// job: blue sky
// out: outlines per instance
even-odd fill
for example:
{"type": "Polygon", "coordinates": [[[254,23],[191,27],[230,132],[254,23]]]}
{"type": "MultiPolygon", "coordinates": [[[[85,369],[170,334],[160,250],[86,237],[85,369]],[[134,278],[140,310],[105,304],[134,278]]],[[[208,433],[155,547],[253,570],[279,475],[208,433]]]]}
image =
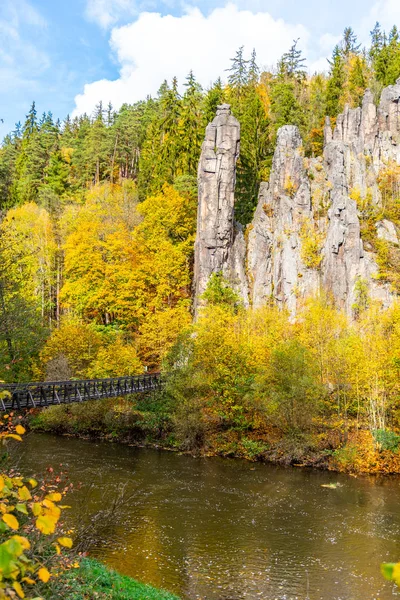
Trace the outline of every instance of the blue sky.
{"type": "Polygon", "coordinates": [[[32,100],[36,100],[38,112],[51,110],[56,118],[92,110],[99,100],[112,101],[117,108],[124,102],[133,102],[150,94],[154,94],[162,80],[177,75],[181,82],[191,68],[205,87],[229,66],[229,59],[243,43],[249,54],[255,46],[261,66],[268,67],[274,65],[293,39],[298,37],[307,57],[310,70],[323,69],[334,45],[339,38],[345,26],[352,25],[363,42],[367,42],[369,32],[377,19],[388,29],[395,23],[400,24],[400,4],[399,0],[262,0],[203,0],[199,2],[167,0],[0,0],[0,117],[5,121],[0,126],[0,138],[14,128],[15,121],[23,120],[32,100]]]}

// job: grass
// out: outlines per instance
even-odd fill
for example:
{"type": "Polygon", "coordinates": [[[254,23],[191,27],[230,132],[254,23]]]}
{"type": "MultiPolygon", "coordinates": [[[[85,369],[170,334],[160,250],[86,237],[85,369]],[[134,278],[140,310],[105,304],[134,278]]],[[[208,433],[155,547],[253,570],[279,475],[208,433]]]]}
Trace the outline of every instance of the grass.
{"type": "Polygon", "coordinates": [[[57,589],[53,589],[52,600],[60,600],[66,598],[72,600],[180,600],[177,596],[165,591],[157,589],[151,586],[140,583],[129,577],[121,575],[105,566],[97,561],[92,559],[84,558],[79,569],[69,571],[61,578],[60,583],[62,590],[60,589],[61,596],[57,594],[57,589]]]}

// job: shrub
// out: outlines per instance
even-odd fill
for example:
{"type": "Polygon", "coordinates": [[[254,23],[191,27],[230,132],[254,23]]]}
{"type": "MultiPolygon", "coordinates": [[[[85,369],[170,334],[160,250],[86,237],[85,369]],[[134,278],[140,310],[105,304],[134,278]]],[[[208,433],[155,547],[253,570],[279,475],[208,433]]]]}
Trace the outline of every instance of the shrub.
{"type": "Polygon", "coordinates": [[[201,409],[198,403],[183,403],[177,410],[172,418],[173,426],[173,430],[179,447],[185,450],[196,450],[201,448],[204,444],[206,432],[206,425],[202,415],[201,409]]]}
{"type": "Polygon", "coordinates": [[[382,429],[377,429],[372,432],[376,446],[381,451],[387,450],[393,452],[397,452],[399,448],[400,442],[400,436],[394,432],[390,430],[382,429]]]}
{"type": "Polygon", "coordinates": [[[257,382],[256,387],[263,396],[267,411],[276,423],[286,430],[307,429],[311,426],[313,416],[315,415],[318,407],[318,401],[323,395],[322,387],[318,384],[315,364],[309,351],[295,339],[283,343],[273,350],[269,366],[266,373],[261,375],[257,382]]]}
{"type": "Polygon", "coordinates": [[[270,446],[266,444],[257,440],[253,440],[245,437],[241,439],[241,444],[245,452],[245,456],[251,459],[256,459],[262,457],[266,453],[270,446]]]}
{"type": "Polygon", "coordinates": [[[301,244],[301,257],[306,267],[312,269],[319,269],[322,261],[322,256],[321,252],[323,239],[323,235],[317,231],[314,225],[308,221],[302,224],[300,232],[301,244]]]}

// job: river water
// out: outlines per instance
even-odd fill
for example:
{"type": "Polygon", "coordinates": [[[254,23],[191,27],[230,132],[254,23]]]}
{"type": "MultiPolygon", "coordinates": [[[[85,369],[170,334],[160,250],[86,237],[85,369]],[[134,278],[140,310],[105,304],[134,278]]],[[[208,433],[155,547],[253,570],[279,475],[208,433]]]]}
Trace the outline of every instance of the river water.
{"type": "Polygon", "coordinates": [[[94,529],[82,534],[88,544],[89,554],[124,574],[179,594],[183,599],[232,600],[248,599],[285,600],[386,600],[400,595],[392,585],[382,579],[379,570],[380,562],[400,560],[400,478],[358,477],[294,468],[284,468],[239,460],[212,458],[194,458],[175,453],[40,434],[29,434],[23,444],[17,446],[14,457],[24,474],[40,474],[49,466],[67,471],[77,489],[67,500],[72,507],[67,520],[80,531],[94,521],[94,529]],[[113,505],[119,493],[120,500],[113,514],[98,514],[113,505]],[[330,483],[340,483],[336,490],[320,487],[330,483]]]}

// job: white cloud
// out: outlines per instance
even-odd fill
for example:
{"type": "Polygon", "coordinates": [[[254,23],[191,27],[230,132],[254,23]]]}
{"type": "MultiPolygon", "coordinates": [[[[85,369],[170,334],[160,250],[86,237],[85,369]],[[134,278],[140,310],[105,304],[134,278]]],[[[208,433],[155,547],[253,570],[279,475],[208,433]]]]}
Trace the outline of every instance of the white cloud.
{"type": "Polygon", "coordinates": [[[300,46],[305,49],[309,39],[309,33],[303,25],[291,25],[280,19],[275,19],[267,12],[252,12],[248,10],[239,10],[233,3],[221,8],[216,8],[206,17],[198,8],[186,7],[183,16],[162,15],[155,12],[142,12],[134,23],[112,29],[110,44],[120,65],[120,77],[113,81],[104,79],[85,85],[83,93],[76,96],[74,114],[91,113],[100,99],[105,103],[111,102],[116,109],[126,102],[131,103],[144,98],[148,94],[155,94],[164,79],[170,80],[176,75],[181,84],[191,69],[202,86],[207,86],[229,67],[229,61],[242,44],[249,55],[255,47],[260,65],[273,65],[292,43],[293,39],[300,38],[300,46]]]}
{"type": "Polygon", "coordinates": [[[330,59],[334,48],[340,41],[343,36],[339,35],[336,36],[329,33],[325,33],[319,38],[317,52],[319,57],[311,63],[309,67],[309,71],[311,74],[324,72],[328,72],[329,66],[328,59],[330,59]]]}
{"type": "Polygon", "coordinates": [[[132,0],[87,0],[87,4],[85,13],[88,19],[100,25],[103,29],[107,29],[118,21],[121,16],[131,16],[137,12],[136,3],[132,0]]]}

